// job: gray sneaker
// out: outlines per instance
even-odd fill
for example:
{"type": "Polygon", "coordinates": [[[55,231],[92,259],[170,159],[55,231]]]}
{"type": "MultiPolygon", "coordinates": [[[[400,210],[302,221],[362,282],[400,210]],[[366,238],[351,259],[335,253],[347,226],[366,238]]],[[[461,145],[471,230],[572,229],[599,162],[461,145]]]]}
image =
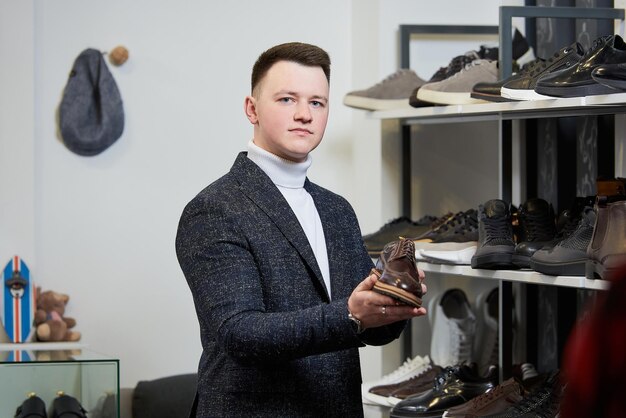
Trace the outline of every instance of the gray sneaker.
{"type": "Polygon", "coordinates": [[[343,100],[344,105],[355,108],[369,110],[382,110],[409,107],[408,101],[411,94],[415,89],[425,84],[427,82],[420,78],[413,70],[407,69],[400,69],[375,85],[364,90],[354,91],[347,93],[343,100]]]}
{"type": "Polygon", "coordinates": [[[423,101],[441,105],[483,103],[487,101],[476,99],[471,97],[472,88],[478,83],[486,82],[489,83],[494,83],[498,81],[498,72],[497,61],[479,59],[473,61],[462,70],[454,75],[444,80],[437,82],[424,84],[417,92],[417,99],[423,101]]]}

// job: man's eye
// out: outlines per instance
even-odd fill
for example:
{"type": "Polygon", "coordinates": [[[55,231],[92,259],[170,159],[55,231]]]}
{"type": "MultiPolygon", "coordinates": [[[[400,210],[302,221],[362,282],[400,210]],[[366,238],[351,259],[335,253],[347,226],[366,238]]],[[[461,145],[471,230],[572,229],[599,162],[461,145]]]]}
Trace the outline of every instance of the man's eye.
{"type": "Polygon", "coordinates": [[[315,107],[324,107],[324,103],[319,101],[312,101],[311,104],[315,107]]]}
{"type": "Polygon", "coordinates": [[[289,97],[284,97],[279,99],[279,102],[285,103],[289,103],[289,102],[293,101],[293,99],[289,97]]]}

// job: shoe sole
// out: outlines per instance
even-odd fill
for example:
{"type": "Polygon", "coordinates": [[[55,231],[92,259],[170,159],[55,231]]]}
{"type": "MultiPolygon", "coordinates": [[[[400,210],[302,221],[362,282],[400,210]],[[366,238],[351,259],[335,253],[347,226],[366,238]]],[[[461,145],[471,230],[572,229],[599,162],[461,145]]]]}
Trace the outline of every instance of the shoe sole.
{"type": "Polygon", "coordinates": [[[475,245],[464,249],[453,251],[436,251],[420,250],[419,252],[421,257],[429,260],[434,263],[439,263],[457,265],[468,265],[471,263],[471,259],[475,253],[477,248],[477,242],[475,245]]]}
{"type": "Polygon", "coordinates": [[[585,265],[586,259],[582,259],[578,260],[560,263],[546,263],[538,262],[531,258],[530,263],[530,268],[540,273],[555,276],[586,276],[586,267],[585,265]]]}
{"type": "Polygon", "coordinates": [[[387,295],[404,303],[418,308],[422,306],[422,300],[416,296],[397,287],[385,284],[379,281],[375,283],[373,290],[381,294],[387,295]]]}
{"type": "Polygon", "coordinates": [[[497,103],[506,102],[511,102],[516,101],[516,100],[505,97],[504,98],[501,94],[495,95],[496,94],[491,94],[472,92],[470,95],[471,98],[488,101],[491,102],[499,102],[497,103]]]}
{"type": "Polygon", "coordinates": [[[507,97],[505,98],[522,101],[544,100],[549,99],[556,99],[556,97],[549,96],[540,94],[533,90],[515,89],[511,89],[503,87],[501,91],[502,96],[507,97]]]}
{"type": "Polygon", "coordinates": [[[360,109],[373,111],[378,110],[385,110],[403,108],[408,108],[409,106],[408,98],[398,99],[378,99],[355,96],[345,96],[343,102],[344,105],[360,109]]]}
{"type": "Polygon", "coordinates": [[[473,99],[470,92],[443,92],[421,88],[418,90],[417,97],[420,100],[436,104],[449,105],[460,105],[469,104],[486,103],[487,101],[480,99],[473,99]]]}
{"type": "Polygon", "coordinates": [[[512,262],[520,268],[523,269],[530,269],[530,256],[526,256],[517,254],[512,255],[512,262]]]}
{"type": "Polygon", "coordinates": [[[488,269],[493,270],[504,269],[509,270],[516,269],[520,269],[512,261],[512,254],[508,253],[497,253],[493,254],[487,254],[479,256],[473,256],[471,260],[471,267],[474,269],[488,269]]]}
{"type": "Polygon", "coordinates": [[[536,87],[537,93],[544,95],[552,96],[554,98],[580,97],[616,93],[622,91],[597,83],[590,84],[575,86],[560,87],[538,86],[536,87]]]}

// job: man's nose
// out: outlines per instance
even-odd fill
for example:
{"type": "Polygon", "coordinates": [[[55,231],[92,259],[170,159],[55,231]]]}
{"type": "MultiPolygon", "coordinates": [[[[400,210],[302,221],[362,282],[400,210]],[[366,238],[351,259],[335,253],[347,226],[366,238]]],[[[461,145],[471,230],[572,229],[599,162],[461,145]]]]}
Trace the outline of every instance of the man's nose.
{"type": "Polygon", "coordinates": [[[312,120],[312,115],[308,103],[298,103],[294,117],[294,119],[303,121],[308,122],[312,120]]]}

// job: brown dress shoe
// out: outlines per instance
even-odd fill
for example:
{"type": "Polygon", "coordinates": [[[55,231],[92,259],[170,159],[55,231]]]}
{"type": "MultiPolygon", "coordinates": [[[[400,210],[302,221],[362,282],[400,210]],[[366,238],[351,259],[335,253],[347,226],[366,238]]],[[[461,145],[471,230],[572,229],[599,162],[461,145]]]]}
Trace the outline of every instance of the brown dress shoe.
{"type": "MultiPolygon", "coordinates": [[[[389,404],[394,405],[407,398],[433,388],[435,379],[442,371],[442,367],[434,365],[432,368],[420,375],[416,376],[398,384],[393,391],[387,393],[389,404]]],[[[376,389],[374,388],[369,390],[372,391],[376,389]]]]}
{"type": "Polygon", "coordinates": [[[376,269],[383,272],[374,286],[374,291],[391,297],[398,300],[403,303],[417,307],[421,307],[422,303],[422,288],[415,259],[415,249],[413,240],[409,239],[403,239],[387,244],[381,253],[378,261],[376,269]]]}

